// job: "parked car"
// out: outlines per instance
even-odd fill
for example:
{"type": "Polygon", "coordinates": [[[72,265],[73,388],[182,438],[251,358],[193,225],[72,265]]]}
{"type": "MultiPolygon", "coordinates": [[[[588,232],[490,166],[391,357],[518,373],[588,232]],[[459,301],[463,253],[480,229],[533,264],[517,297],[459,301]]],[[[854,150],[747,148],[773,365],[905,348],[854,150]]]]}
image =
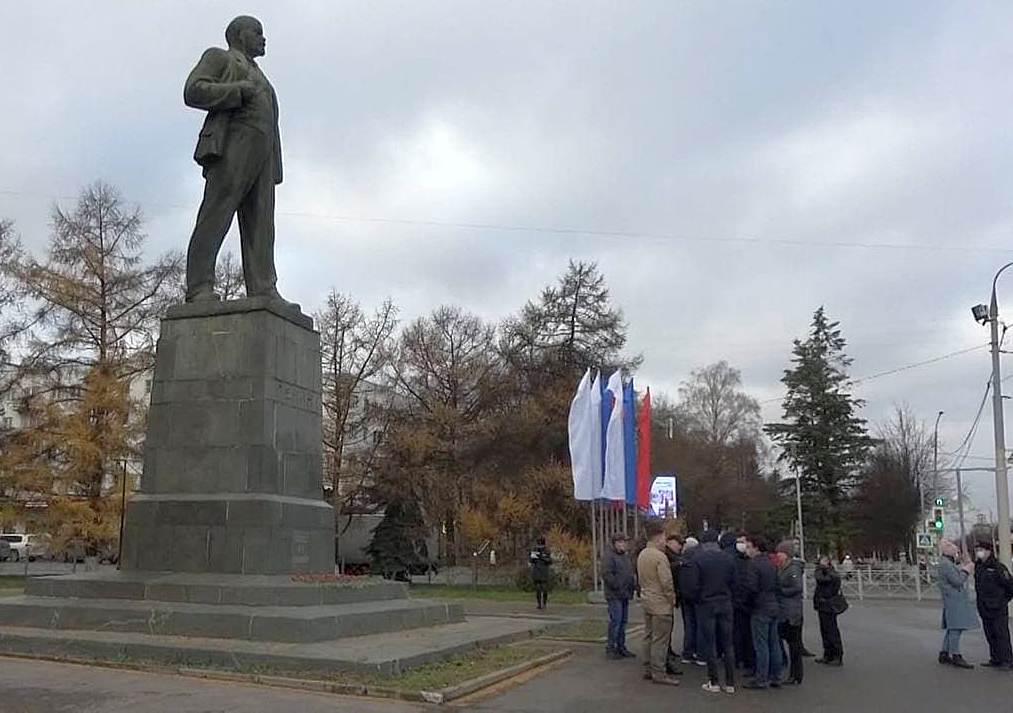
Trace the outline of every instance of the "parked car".
{"type": "Polygon", "coordinates": [[[30,562],[51,557],[51,553],[47,538],[39,535],[15,533],[0,533],[0,539],[6,542],[11,550],[10,557],[14,561],[19,561],[27,557],[30,562]]]}

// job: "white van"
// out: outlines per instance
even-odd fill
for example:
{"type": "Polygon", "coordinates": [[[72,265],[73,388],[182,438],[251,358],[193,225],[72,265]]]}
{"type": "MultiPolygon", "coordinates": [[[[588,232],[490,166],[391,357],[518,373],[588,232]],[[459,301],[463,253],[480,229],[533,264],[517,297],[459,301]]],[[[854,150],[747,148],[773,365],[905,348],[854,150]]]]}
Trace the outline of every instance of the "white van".
{"type": "Polygon", "coordinates": [[[49,557],[49,547],[46,539],[38,535],[14,533],[0,533],[0,540],[6,541],[10,547],[10,560],[19,561],[26,557],[31,561],[49,557]]]}

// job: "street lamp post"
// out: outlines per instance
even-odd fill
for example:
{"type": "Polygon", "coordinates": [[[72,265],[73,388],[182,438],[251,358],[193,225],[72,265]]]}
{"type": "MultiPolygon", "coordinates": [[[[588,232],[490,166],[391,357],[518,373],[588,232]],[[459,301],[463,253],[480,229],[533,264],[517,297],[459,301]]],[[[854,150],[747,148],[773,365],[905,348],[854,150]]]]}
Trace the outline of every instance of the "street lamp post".
{"type": "MultiPolygon", "coordinates": [[[[938,482],[938,432],[940,420],[944,413],[941,409],[937,415],[934,428],[933,447],[933,499],[939,497],[938,482]]],[[[922,504],[924,514],[924,500],[922,504]]]]}
{"type": "MultiPolygon", "coordinates": [[[[799,545],[799,558],[805,563],[805,548],[804,539],[803,518],[801,490],[801,474],[796,473],[796,498],[799,545]]],[[[803,577],[803,599],[807,599],[807,587],[805,577],[803,577]]]]}
{"type": "Polygon", "coordinates": [[[1009,500],[1004,432],[1003,401],[1001,386],[999,326],[996,286],[1000,275],[1013,264],[1010,262],[1002,266],[997,272],[993,280],[990,306],[985,317],[983,306],[976,307],[973,311],[974,317],[983,323],[986,319],[990,323],[992,371],[993,418],[995,457],[995,471],[997,506],[998,547],[1001,554],[1000,561],[1009,566],[1010,560],[1010,523],[1009,500]]]}

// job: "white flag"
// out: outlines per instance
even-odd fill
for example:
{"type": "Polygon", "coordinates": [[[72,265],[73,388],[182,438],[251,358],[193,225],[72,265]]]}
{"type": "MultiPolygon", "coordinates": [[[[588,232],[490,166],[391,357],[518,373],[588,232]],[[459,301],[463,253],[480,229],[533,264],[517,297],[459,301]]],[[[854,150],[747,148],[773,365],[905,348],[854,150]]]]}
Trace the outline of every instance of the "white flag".
{"type": "Polygon", "coordinates": [[[625,451],[624,453],[622,374],[621,369],[613,373],[608,382],[607,391],[611,394],[613,406],[606,431],[604,481],[600,497],[609,500],[625,500],[625,451]]]}
{"type": "Polygon", "coordinates": [[[604,464],[602,410],[602,394],[601,383],[602,375],[599,369],[590,387],[590,411],[589,418],[591,425],[591,437],[590,442],[591,460],[594,486],[592,499],[598,495],[602,486],[604,474],[603,468],[604,464]]]}
{"type": "Polygon", "coordinates": [[[591,391],[591,372],[589,368],[579,383],[571,404],[568,421],[569,445],[575,500],[593,500],[596,489],[592,456],[592,432],[593,424],[590,419],[591,391]]]}

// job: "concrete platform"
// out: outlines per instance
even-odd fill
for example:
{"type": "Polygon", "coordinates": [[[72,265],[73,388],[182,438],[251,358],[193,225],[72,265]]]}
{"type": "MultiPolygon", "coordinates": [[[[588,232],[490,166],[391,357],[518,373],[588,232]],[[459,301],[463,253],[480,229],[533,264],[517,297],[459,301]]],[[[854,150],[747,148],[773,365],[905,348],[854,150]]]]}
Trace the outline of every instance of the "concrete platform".
{"type": "Polygon", "coordinates": [[[48,629],[69,629],[147,633],[173,636],[208,637],[278,642],[306,642],[425,627],[456,622],[463,620],[463,609],[455,604],[399,599],[344,604],[292,607],[226,605],[98,599],[74,599],[22,596],[3,599],[0,603],[0,624],[48,629]]]}
{"type": "Polygon", "coordinates": [[[28,579],[25,596],[0,599],[0,625],[45,629],[143,633],[152,635],[238,639],[263,642],[312,642],[463,622],[463,607],[458,604],[411,600],[403,584],[370,577],[321,583],[293,581],[290,577],[273,576],[201,575],[179,573],[147,574],[139,572],[96,573],[28,579]]]}
{"type": "Polygon", "coordinates": [[[123,599],[204,604],[230,604],[252,606],[307,606],[409,598],[406,584],[375,577],[358,577],[329,582],[313,582],[295,581],[290,576],[272,575],[241,575],[174,573],[152,573],[132,571],[101,570],[60,576],[32,577],[27,580],[25,592],[28,596],[100,599],[123,599]]]}
{"type": "Polygon", "coordinates": [[[550,623],[544,619],[476,617],[466,621],[421,629],[376,634],[310,643],[285,643],[199,637],[181,637],[130,632],[76,631],[8,626],[0,626],[0,653],[70,660],[107,661],[140,661],[171,665],[204,666],[227,669],[268,668],[272,670],[310,672],[321,674],[337,671],[396,673],[476,648],[522,640],[538,634],[550,623]]]}

